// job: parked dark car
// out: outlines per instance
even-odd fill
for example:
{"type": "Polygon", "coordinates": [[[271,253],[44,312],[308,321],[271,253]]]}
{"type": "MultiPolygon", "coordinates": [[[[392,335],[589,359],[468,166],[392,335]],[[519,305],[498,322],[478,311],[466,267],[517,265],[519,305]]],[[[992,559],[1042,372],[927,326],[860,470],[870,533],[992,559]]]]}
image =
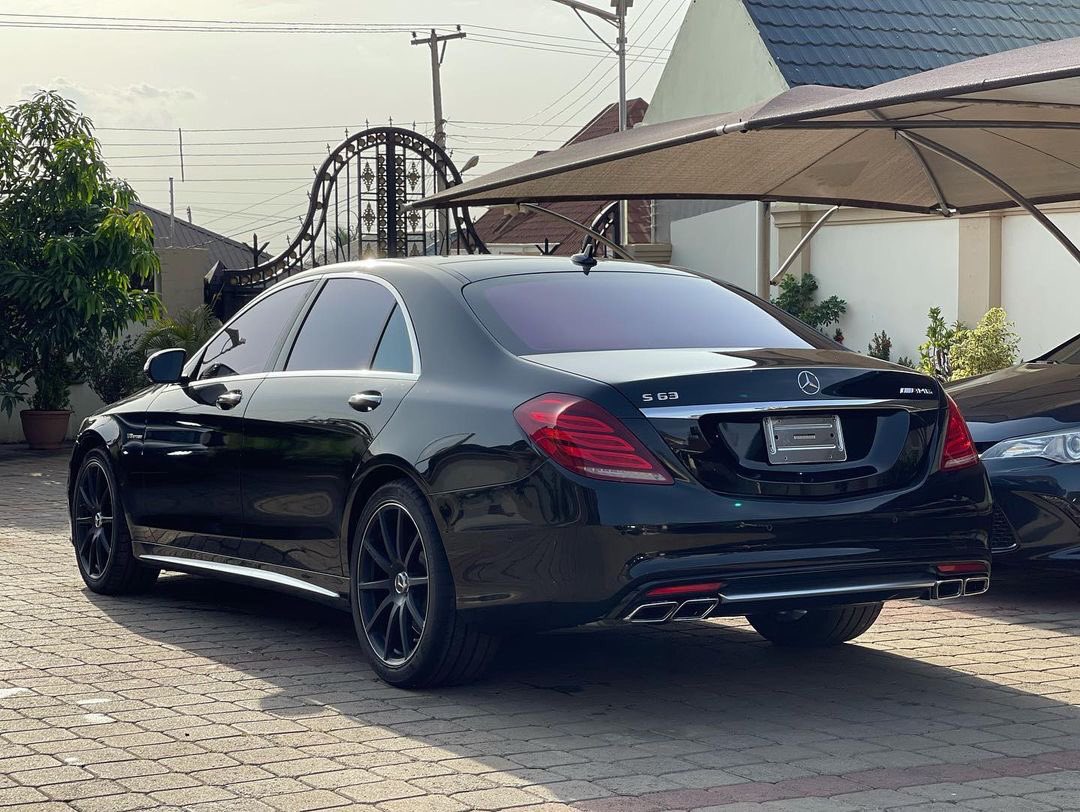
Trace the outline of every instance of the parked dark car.
{"type": "Polygon", "coordinates": [[[990,491],[963,420],[935,380],[850,352],[775,308],[738,290],[687,272],[608,261],[591,270],[559,258],[459,257],[365,262],[319,268],[281,282],[242,311],[193,359],[171,349],[153,356],[146,367],[156,386],[85,421],[71,460],[71,511],[79,569],[91,590],[109,594],[147,588],[163,568],[260,584],[350,607],[361,644],[381,678],[402,686],[466,680],[480,673],[505,633],[610,620],[650,624],[743,614],[763,636],[782,645],[828,645],[852,639],[870,627],[888,598],[944,599],[985,592],[989,584],[990,491]]]}
{"type": "Polygon", "coordinates": [[[991,544],[995,562],[1032,566],[1077,567],[1080,563],[1080,335],[1032,362],[951,384],[947,389],[960,404],[990,477],[995,505],[991,544]]]}

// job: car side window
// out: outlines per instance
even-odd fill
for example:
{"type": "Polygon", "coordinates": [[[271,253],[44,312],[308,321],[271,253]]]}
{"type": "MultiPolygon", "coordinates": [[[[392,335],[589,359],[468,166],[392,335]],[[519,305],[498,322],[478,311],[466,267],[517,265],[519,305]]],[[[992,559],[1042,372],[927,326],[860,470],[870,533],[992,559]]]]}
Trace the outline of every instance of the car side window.
{"type": "Polygon", "coordinates": [[[286,287],[268,296],[228,323],[219,335],[207,346],[200,363],[197,379],[202,380],[233,375],[250,374],[266,371],[272,361],[271,357],[284,331],[290,327],[301,305],[311,290],[313,282],[305,282],[286,287]]]}
{"type": "Polygon", "coordinates": [[[382,336],[372,364],[372,370],[408,373],[414,372],[412,346],[404,313],[400,307],[395,306],[382,336]]]}
{"type": "Polygon", "coordinates": [[[366,279],[331,278],[326,283],[304,321],[289,356],[285,369],[290,371],[343,370],[370,370],[375,351],[396,302],[393,295],[382,285],[366,279]]]}

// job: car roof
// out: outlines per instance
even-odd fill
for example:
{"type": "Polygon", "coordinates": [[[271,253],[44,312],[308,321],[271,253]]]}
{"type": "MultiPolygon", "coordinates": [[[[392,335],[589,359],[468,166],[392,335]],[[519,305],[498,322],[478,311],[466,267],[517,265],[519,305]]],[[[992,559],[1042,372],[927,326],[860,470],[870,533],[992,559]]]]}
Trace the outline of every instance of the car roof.
{"type": "MultiPolygon", "coordinates": [[[[581,272],[582,268],[567,257],[532,256],[482,255],[465,254],[448,256],[422,256],[398,259],[371,259],[320,266],[292,276],[291,280],[333,273],[352,272],[370,274],[391,279],[400,273],[426,271],[432,275],[448,275],[466,283],[500,277],[538,273],[581,272]]],[[[663,273],[690,276],[696,275],[676,268],[629,261],[598,259],[598,264],[589,272],[663,273]]]]}

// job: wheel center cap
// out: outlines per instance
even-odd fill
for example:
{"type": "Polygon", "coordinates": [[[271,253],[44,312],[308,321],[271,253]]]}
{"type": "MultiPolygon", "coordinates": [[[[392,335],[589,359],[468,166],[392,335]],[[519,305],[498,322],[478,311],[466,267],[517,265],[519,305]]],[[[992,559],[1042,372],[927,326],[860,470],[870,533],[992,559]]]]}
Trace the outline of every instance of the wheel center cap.
{"type": "Polygon", "coordinates": [[[409,590],[410,584],[410,580],[408,575],[406,572],[402,571],[395,576],[393,583],[395,592],[398,594],[404,594],[409,590]]]}
{"type": "Polygon", "coordinates": [[[101,528],[103,525],[103,515],[99,512],[94,515],[93,519],[93,523],[95,528],[101,528]]]}

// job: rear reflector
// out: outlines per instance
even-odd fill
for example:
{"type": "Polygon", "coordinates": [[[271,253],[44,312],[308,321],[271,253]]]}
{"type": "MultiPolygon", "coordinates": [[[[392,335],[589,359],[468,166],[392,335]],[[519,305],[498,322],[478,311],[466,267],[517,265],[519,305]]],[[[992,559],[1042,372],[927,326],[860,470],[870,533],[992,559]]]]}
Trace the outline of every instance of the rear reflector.
{"type": "Polygon", "coordinates": [[[665,597],[689,595],[715,594],[725,585],[721,582],[687,584],[658,587],[650,589],[646,592],[646,596],[651,598],[656,597],[665,597]]]}
{"type": "Polygon", "coordinates": [[[950,563],[938,564],[936,568],[939,574],[946,575],[971,574],[985,574],[988,570],[987,564],[980,562],[958,562],[956,563],[950,563]]]}
{"type": "Polygon", "coordinates": [[[979,456],[966,423],[956,403],[950,396],[946,395],[948,406],[948,415],[945,439],[943,447],[940,468],[944,471],[958,470],[976,465],[979,461],[979,456]]]}
{"type": "Polygon", "coordinates": [[[557,463],[575,473],[595,479],[623,482],[670,485],[674,480],[654,456],[626,426],[600,406],[585,399],[565,394],[552,393],[541,396],[523,404],[514,411],[516,421],[539,449],[557,463]]]}

